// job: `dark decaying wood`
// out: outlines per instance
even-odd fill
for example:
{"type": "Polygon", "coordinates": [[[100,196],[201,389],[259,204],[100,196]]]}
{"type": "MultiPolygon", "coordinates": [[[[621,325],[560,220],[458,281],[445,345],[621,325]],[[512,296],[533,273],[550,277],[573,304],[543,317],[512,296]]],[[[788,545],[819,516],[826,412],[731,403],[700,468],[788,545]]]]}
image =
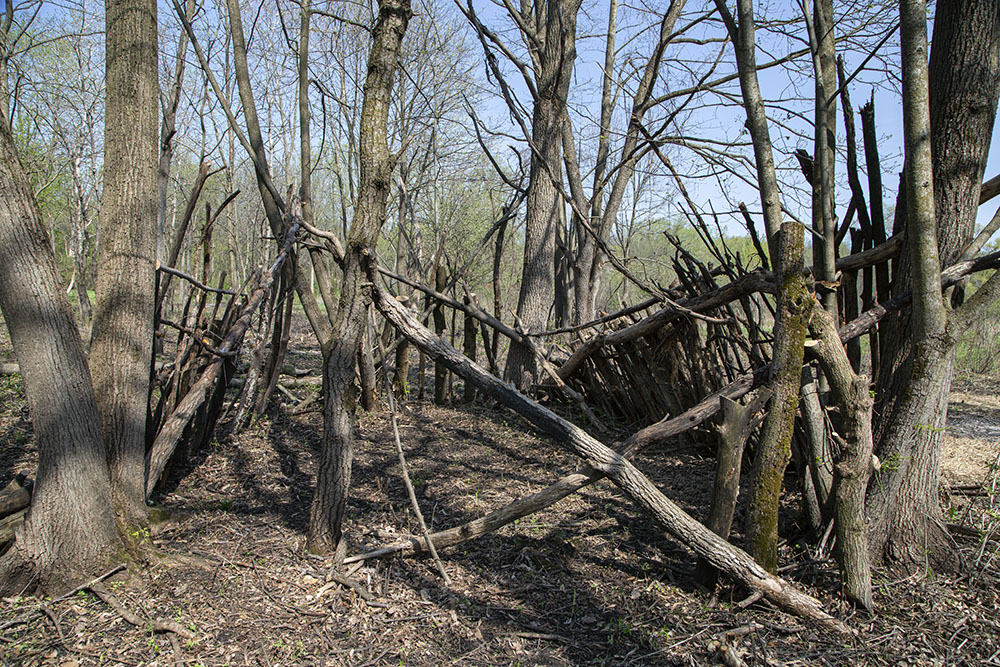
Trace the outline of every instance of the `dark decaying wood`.
{"type": "MultiPolygon", "coordinates": [[[[446,388],[447,376],[447,371],[444,365],[440,363],[435,363],[434,374],[434,403],[441,406],[446,402],[447,394],[446,388]]],[[[439,250],[435,264],[435,291],[442,292],[446,288],[447,280],[447,271],[439,250]]],[[[445,329],[445,317],[442,304],[439,300],[434,307],[433,313],[434,331],[440,337],[444,335],[445,329]]]]}
{"type": "MultiPolygon", "coordinates": [[[[463,322],[463,351],[466,357],[476,362],[477,350],[476,335],[478,327],[476,321],[470,314],[466,313],[463,322]]],[[[464,402],[469,403],[474,402],[476,393],[474,385],[467,381],[465,385],[463,398],[464,402]]],[[[464,305],[469,306],[472,302],[472,295],[467,294],[464,298],[464,305]]]]}
{"type": "Polygon", "coordinates": [[[26,482],[21,476],[13,480],[5,487],[0,492],[0,518],[5,517],[30,506],[32,482],[26,482]]]}
{"type": "Polygon", "coordinates": [[[838,633],[849,634],[847,626],[824,611],[819,601],[801,592],[780,578],[768,573],[745,552],[729,544],[687,514],[660,492],[655,485],[631,464],[625,456],[612,450],[569,422],[561,418],[490,374],[422,326],[378,283],[378,275],[370,265],[368,274],[373,284],[373,296],[377,307],[398,329],[427,354],[447,365],[451,371],[476,384],[481,391],[519,413],[533,424],[555,438],[560,444],[582,458],[589,466],[605,474],[644,510],[656,518],[674,537],[705,558],[714,566],[740,582],[762,593],[765,597],[784,610],[814,621],[838,633]]]}
{"type": "MultiPolygon", "coordinates": [[[[771,396],[771,391],[764,387],[749,404],[744,406],[724,396],[719,398],[723,417],[720,426],[715,478],[710,509],[706,526],[721,538],[728,540],[731,528],[739,490],[741,467],[745,442],[755,426],[755,417],[771,396]]],[[[717,571],[705,558],[699,558],[695,574],[696,580],[710,590],[714,588],[718,575],[717,571]]]]}

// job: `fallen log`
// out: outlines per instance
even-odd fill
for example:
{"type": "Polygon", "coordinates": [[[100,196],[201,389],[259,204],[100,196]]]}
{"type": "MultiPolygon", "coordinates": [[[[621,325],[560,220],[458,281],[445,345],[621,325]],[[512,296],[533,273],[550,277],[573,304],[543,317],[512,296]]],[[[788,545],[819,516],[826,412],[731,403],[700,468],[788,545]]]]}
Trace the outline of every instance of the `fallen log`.
{"type": "Polygon", "coordinates": [[[0,375],[10,375],[17,374],[20,372],[18,363],[4,363],[0,363],[0,375]]]}
{"type": "Polygon", "coordinates": [[[31,482],[25,482],[22,476],[20,479],[16,478],[0,491],[0,518],[5,517],[29,506],[31,499],[31,490],[32,486],[31,482]]]}
{"type": "Polygon", "coordinates": [[[820,602],[766,571],[745,552],[717,536],[662,494],[654,484],[623,456],[607,447],[579,428],[528,398],[466,358],[446,342],[437,338],[417,321],[380,285],[376,268],[373,261],[368,267],[376,306],[399,330],[425,353],[444,364],[453,372],[478,386],[480,390],[517,412],[536,426],[555,438],[563,446],[583,459],[591,468],[606,475],[642,508],[656,518],[676,539],[690,548],[722,572],[758,591],[783,610],[816,622],[838,633],[850,634],[850,630],[844,623],[825,612],[820,602]]]}
{"type": "MultiPolygon", "coordinates": [[[[432,534],[431,537],[436,547],[442,548],[459,544],[493,532],[508,524],[542,510],[583,488],[604,478],[604,474],[587,466],[564,476],[541,491],[519,499],[490,513],[461,525],[432,534]]],[[[770,367],[766,365],[751,374],[743,375],[676,417],[667,417],[639,431],[617,445],[614,450],[629,458],[648,446],[664,442],[701,424],[717,413],[722,399],[736,400],[766,382],[770,367]]],[[[839,329],[838,334],[844,343],[863,335],[887,314],[908,304],[912,293],[907,292],[868,311],[839,329]]],[[[347,558],[344,563],[348,563],[395,554],[423,553],[428,550],[426,542],[420,537],[411,537],[405,540],[347,558]]],[[[972,261],[958,263],[944,272],[943,285],[953,284],[970,272],[991,268],[1000,261],[1000,253],[994,253],[972,261]]]]}
{"type": "Polygon", "coordinates": [[[0,555],[6,552],[9,547],[15,540],[14,530],[24,522],[27,511],[27,507],[18,511],[0,520],[0,555]]]}

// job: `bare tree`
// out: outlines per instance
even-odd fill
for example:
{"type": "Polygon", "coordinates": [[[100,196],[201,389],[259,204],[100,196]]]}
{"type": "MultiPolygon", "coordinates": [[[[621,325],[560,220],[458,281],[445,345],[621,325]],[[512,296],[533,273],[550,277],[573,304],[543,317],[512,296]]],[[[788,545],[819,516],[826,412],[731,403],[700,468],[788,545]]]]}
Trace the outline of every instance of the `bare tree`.
{"type": "MultiPolygon", "coordinates": [[[[556,230],[560,223],[563,201],[560,193],[562,181],[563,122],[576,52],[576,22],[581,0],[539,0],[520,12],[515,10],[512,14],[520,27],[532,58],[535,91],[531,127],[532,154],[526,208],[524,256],[521,282],[516,313],[527,333],[545,329],[552,303],[554,279],[556,230]]],[[[504,373],[505,379],[520,388],[533,385],[537,374],[535,353],[527,346],[515,344],[510,348],[504,373]]]]}
{"type": "Polygon", "coordinates": [[[754,38],[753,0],[738,0],[738,24],[723,0],[716,0],[716,5],[726,25],[735,50],[740,83],[757,166],[759,188],[772,264],[778,277],[778,308],[775,323],[775,338],[772,369],[772,399],[754,462],[746,531],[750,554],[770,572],[777,570],[777,530],[778,508],[784,474],[790,455],[790,447],[798,401],[804,342],[812,301],[803,276],[803,231],[800,224],[782,222],[781,205],[767,120],[757,78],[754,38]]]}

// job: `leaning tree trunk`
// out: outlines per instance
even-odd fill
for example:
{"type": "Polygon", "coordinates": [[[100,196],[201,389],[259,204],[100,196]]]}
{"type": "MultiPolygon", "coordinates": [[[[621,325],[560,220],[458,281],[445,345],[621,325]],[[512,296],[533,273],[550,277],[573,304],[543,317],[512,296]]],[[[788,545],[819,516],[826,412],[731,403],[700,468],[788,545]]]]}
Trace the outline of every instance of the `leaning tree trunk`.
{"type": "Polygon", "coordinates": [[[106,7],[106,61],[107,99],[106,103],[104,181],[100,221],[99,264],[90,357],[94,385],[107,449],[115,509],[124,523],[134,526],[145,522],[144,481],[145,434],[154,312],[154,265],[156,254],[158,134],[157,10],[155,0],[108,0],[106,7]]]}
{"type": "MultiPolygon", "coordinates": [[[[581,0],[560,1],[548,0],[543,45],[537,77],[537,98],[534,105],[532,121],[532,153],[526,209],[524,262],[516,315],[527,333],[544,330],[553,300],[556,228],[560,223],[563,203],[559,190],[562,183],[562,124],[576,51],[576,15],[581,0]]],[[[505,379],[521,389],[533,384],[538,376],[535,355],[529,346],[511,343],[504,375],[505,379]]]]}
{"type": "Polygon", "coordinates": [[[0,560],[0,592],[15,595],[36,581],[45,588],[60,588],[77,578],[94,573],[114,554],[117,538],[111,502],[111,491],[99,418],[87,362],[68,299],[60,286],[59,273],[52,247],[15,147],[5,113],[0,109],[0,304],[25,385],[38,453],[38,465],[31,506],[25,523],[18,529],[14,546],[0,560]]]}
{"type": "Polygon", "coordinates": [[[354,443],[354,412],[356,404],[356,391],[354,387],[355,357],[364,332],[371,294],[365,283],[364,256],[372,254],[385,218],[393,161],[389,151],[386,132],[393,78],[402,41],[411,13],[409,0],[380,0],[378,18],[373,31],[360,124],[360,174],[357,207],[344,255],[344,274],[333,336],[323,348],[324,370],[323,386],[324,406],[324,431],[315,493],[311,508],[307,548],[314,553],[343,555],[342,522],[346,497],[350,482],[354,443]]]}
{"type": "MultiPolygon", "coordinates": [[[[939,526],[938,484],[941,434],[944,428],[953,363],[953,344],[919,321],[921,308],[915,299],[914,311],[891,319],[880,329],[881,361],[876,390],[876,448],[884,467],[869,489],[873,555],[908,568],[925,566],[928,552],[944,545],[945,536],[939,526]]],[[[933,159],[933,207],[937,223],[918,233],[916,214],[910,207],[909,192],[901,211],[909,249],[902,252],[893,280],[896,295],[913,286],[915,295],[921,291],[916,279],[915,257],[924,258],[912,248],[927,234],[936,235],[939,258],[938,269],[956,262],[972,239],[982,179],[1000,92],[1000,4],[968,0],[937,4],[930,64],[926,65],[926,47],[920,53],[929,82],[930,153],[933,159]]],[[[952,295],[953,305],[961,302],[960,291],[952,295]]]]}

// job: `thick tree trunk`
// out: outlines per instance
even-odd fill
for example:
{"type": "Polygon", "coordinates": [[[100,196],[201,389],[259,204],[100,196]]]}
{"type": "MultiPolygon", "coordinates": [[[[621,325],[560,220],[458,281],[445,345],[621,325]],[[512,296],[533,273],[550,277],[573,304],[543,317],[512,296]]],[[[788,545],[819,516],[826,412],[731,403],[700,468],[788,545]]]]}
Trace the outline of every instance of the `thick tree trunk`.
{"type": "Polygon", "coordinates": [[[38,451],[38,465],[31,508],[23,525],[16,532],[16,544],[0,559],[0,592],[16,595],[34,581],[46,588],[59,588],[102,567],[118,547],[107,462],[98,413],[87,362],[67,297],[60,287],[59,273],[47,233],[16,151],[5,112],[0,109],[0,304],[23,378],[38,451]]]}
{"type": "Polygon", "coordinates": [[[364,258],[372,253],[386,215],[387,201],[393,164],[387,141],[387,124],[392,83],[401,44],[411,13],[409,0],[380,0],[378,17],[373,31],[360,124],[360,178],[357,206],[344,257],[344,275],[333,337],[323,347],[324,369],[323,389],[324,401],[324,433],[317,475],[316,491],[311,507],[307,548],[312,553],[343,555],[342,522],[353,457],[356,392],[354,385],[355,356],[363,336],[371,295],[365,284],[364,258]]]}
{"type": "Polygon", "coordinates": [[[125,525],[140,525],[145,522],[144,485],[145,434],[154,309],[154,271],[156,255],[158,130],[157,10],[154,0],[108,0],[106,4],[106,72],[107,88],[104,173],[95,311],[90,350],[91,369],[108,455],[115,508],[125,525]]]}
{"type": "MultiPolygon", "coordinates": [[[[914,310],[887,321],[880,332],[881,359],[876,390],[876,450],[884,465],[868,493],[873,524],[872,545],[875,558],[892,560],[904,567],[924,567],[928,550],[942,546],[944,535],[937,524],[940,511],[937,495],[941,436],[945,422],[952,367],[953,342],[943,337],[943,316],[938,312],[939,284],[925,274],[957,261],[972,238],[987,153],[1000,92],[1000,4],[959,0],[937,5],[929,67],[925,46],[914,58],[929,81],[929,125],[928,168],[933,174],[933,199],[928,203],[933,217],[928,228],[920,229],[907,191],[904,210],[907,250],[901,255],[893,278],[896,295],[913,286],[915,297],[914,310]],[[925,285],[919,284],[917,262],[928,261],[927,252],[916,249],[929,236],[938,238],[932,266],[923,268],[925,285]],[[934,312],[935,322],[919,322],[930,308],[934,312]]],[[[922,188],[927,177],[921,175],[915,182],[922,188]]],[[[961,302],[961,294],[955,293],[952,302],[961,302]]]]}
{"type": "MultiPolygon", "coordinates": [[[[576,23],[580,0],[547,0],[542,51],[539,55],[540,68],[536,75],[538,96],[534,105],[532,123],[532,140],[535,149],[532,153],[526,208],[525,245],[521,283],[516,314],[527,333],[545,330],[553,300],[556,230],[561,220],[560,212],[564,204],[557,185],[562,183],[562,125],[576,52],[576,23]]],[[[538,372],[534,354],[528,346],[511,343],[504,375],[507,381],[522,389],[531,386],[536,381],[538,372]]]]}

